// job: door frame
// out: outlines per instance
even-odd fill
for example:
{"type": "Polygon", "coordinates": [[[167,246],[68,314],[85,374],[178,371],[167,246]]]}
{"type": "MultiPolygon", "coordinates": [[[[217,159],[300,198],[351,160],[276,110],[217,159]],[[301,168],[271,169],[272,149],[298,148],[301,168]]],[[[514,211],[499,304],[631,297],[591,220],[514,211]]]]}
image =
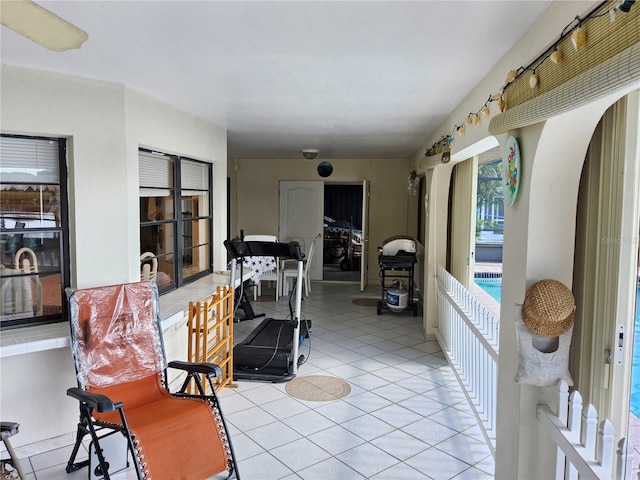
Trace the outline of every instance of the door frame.
{"type": "Polygon", "coordinates": [[[363,180],[362,185],[363,189],[362,194],[362,239],[360,270],[360,291],[364,292],[368,282],[368,268],[369,246],[369,227],[370,223],[369,219],[370,205],[370,182],[367,180],[363,180]]]}

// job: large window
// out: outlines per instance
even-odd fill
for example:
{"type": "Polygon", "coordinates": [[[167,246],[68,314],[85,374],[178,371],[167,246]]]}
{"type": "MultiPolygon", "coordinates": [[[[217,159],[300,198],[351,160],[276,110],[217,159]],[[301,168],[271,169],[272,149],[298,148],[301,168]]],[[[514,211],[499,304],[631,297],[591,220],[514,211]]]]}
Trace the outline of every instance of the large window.
{"type": "Polygon", "coordinates": [[[155,279],[160,291],[167,291],[212,272],[211,230],[212,226],[212,193],[211,188],[212,168],[210,164],[176,156],[141,149],[139,155],[140,197],[140,236],[141,254],[150,253],[157,259],[157,271],[155,279]]]}
{"type": "Polygon", "coordinates": [[[69,286],[68,238],[66,155],[66,143],[65,139],[4,135],[0,136],[0,245],[1,253],[0,276],[2,292],[0,300],[0,328],[7,328],[62,321],[65,309],[64,288],[69,286]]]}

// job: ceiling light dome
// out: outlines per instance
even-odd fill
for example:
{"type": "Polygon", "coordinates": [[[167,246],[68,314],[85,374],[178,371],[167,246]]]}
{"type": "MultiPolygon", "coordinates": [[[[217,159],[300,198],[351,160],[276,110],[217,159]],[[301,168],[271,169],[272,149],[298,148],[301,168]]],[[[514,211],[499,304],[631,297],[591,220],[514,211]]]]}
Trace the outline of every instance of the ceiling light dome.
{"type": "Polygon", "coordinates": [[[315,149],[302,149],[301,151],[305,159],[309,160],[313,160],[314,159],[318,156],[319,152],[319,150],[315,149]]]}

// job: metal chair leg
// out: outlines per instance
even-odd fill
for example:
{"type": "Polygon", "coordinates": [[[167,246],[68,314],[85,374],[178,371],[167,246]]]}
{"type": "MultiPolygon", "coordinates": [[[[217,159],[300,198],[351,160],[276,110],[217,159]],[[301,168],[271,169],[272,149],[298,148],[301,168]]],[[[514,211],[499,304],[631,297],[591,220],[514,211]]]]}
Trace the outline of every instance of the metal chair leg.
{"type": "Polygon", "coordinates": [[[11,460],[11,464],[15,469],[17,473],[20,480],[26,480],[26,476],[19,460],[8,438],[18,433],[19,428],[19,424],[10,422],[2,422],[0,425],[1,436],[7,450],[9,454],[11,460]]]}

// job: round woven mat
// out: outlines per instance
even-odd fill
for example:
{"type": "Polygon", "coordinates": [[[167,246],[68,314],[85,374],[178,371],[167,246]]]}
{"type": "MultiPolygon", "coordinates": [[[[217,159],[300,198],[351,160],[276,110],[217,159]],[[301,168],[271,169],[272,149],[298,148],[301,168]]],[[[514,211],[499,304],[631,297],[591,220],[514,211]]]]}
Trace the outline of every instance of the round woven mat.
{"type": "Polygon", "coordinates": [[[373,307],[377,306],[378,298],[356,298],[352,300],[352,304],[360,306],[373,307]]]}
{"type": "Polygon", "coordinates": [[[330,401],[342,398],[349,394],[351,390],[350,385],[345,381],[336,377],[317,375],[311,375],[309,376],[297,377],[289,381],[285,387],[286,392],[291,396],[298,399],[310,401],[330,401]]]}

